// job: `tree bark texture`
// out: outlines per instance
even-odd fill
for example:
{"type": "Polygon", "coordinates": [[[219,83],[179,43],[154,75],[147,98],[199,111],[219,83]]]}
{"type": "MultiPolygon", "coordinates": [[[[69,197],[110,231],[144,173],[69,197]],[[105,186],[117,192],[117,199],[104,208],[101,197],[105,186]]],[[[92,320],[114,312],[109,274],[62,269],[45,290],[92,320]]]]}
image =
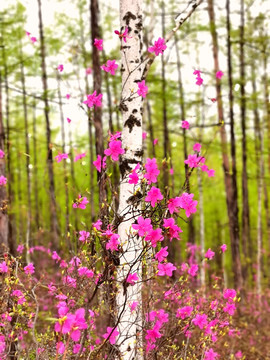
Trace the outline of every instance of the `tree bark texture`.
{"type": "Polygon", "coordinates": [[[122,120],[123,124],[122,137],[122,147],[126,150],[120,161],[120,168],[121,176],[119,209],[118,213],[122,221],[118,228],[121,243],[123,250],[120,260],[117,277],[119,283],[119,287],[116,300],[118,309],[118,329],[119,333],[118,344],[122,360],[128,360],[135,359],[139,360],[143,359],[142,348],[142,302],[141,295],[142,285],[140,281],[142,280],[142,264],[141,266],[142,239],[132,232],[131,227],[138,215],[139,203],[138,208],[130,203],[130,198],[134,191],[134,185],[128,183],[128,174],[137,164],[142,162],[142,97],[134,96],[130,98],[131,94],[131,89],[137,89],[137,84],[142,78],[142,67],[137,65],[142,60],[141,56],[142,46],[142,0],[120,0],[120,31],[123,32],[128,26],[130,39],[125,44],[122,40],[121,53],[122,93],[121,100],[122,120]],[[129,272],[138,274],[140,280],[133,286],[128,286],[125,280],[129,272]],[[138,301],[137,311],[131,312],[129,304],[134,301],[138,301]],[[129,97],[131,101],[123,101],[129,97]]]}

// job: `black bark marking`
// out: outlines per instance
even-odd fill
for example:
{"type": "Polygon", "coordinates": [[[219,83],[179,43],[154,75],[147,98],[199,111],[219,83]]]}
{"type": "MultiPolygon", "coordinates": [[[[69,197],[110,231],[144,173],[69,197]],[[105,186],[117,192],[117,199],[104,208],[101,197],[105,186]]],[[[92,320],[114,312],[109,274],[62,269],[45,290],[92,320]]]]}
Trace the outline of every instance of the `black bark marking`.
{"type": "Polygon", "coordinates": [[[119,109],[124,112],[127,112],[128,110],[128,108],[126,104],[122,101],[119,106],[119,109]]]}
{"type": "Polygon", "coordinates": [[[134,114],[138,112],[138,110],[137,109],[133,109],[132,113],[134,114]]]}
{"type": "Polygon", "coordinates": [[[136,157],[142,157],[144,153],[144,150],[136,150],[138,151],[134,151],[136,152],[134,153],[136,157]]]}
{"type": "Polygon", "coordinates": [[[142,17],[142,15],[140,15],[138,16],[139,22],[136,24],[135,25],[138,30],[142,30],[143,26],[142,17]]]}
{"type": "Polygon", "coordinates": [[[124,15],[123,20],[124,21],[125,21],[127,26],[129,26],[130,20],[133,19],[131,20],[136,20],[136,16],[129,11],[124,15]]]}
{"type": "Polygon", "coordinates": [[[132,113],[126,121],[124,125],[126,127],[127,125],[129,129],[129,133],[131,133],[133,129],[133,128],[135,125],[139,127],[141,127],[141,123],[140,120],[138,120],[132,113]]]}
{"type": "Polygon", "coordinates": [[[137,166],[138,161],[135,159],[125,159],[121,161],[120,162],[120,167],[119,165],[121,176],[124,177],[126,173],[130,173],[128,172],[132,171],[132,167],[128,164],[136,164],[137,166]]]}
{"type": "Polygon", "coordinates": [[[126,46],[122,46],[123,51],[125,49],[130,49],[132,47],[130,46],[124,45],[126,46]]]}

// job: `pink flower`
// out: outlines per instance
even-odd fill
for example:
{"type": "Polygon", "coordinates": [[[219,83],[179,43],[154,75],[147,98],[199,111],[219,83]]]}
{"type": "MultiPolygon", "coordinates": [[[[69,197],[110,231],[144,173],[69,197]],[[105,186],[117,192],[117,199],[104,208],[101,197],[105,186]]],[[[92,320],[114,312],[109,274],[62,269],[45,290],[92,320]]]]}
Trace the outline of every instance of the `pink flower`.
{"type": "Polygon", "coordinates": [[[85,73],[86,71],[86,75],[90,75],[92,72],[92,70],[89,66],[87,69],[86,67],[85,73]]]}
{"type": "Polygon", "coordinates": [[[223,297],[226,299],[228,299],[232,300],[236,297],[237,293],[236,292],[234,289],[225,289],[223,293],[223,297]]]}
{"type": "Polygon", "coordinates": [[[180,197],[181,201],[180,202],[180,207],[184,209],[185,209],[185,213],[187,217],[191,217],[189,216],[193,213],[196,213],[197,209],[196,208],[198,202],[195,200],[193,200],[194,194],[183,193],[180,197]]]}
{"type": "Polygon", "coordinates": [[[181,125],[183,129],[189,129],[190,127],[190,125],[188,121],[184,120],[182,121],[182,125],[181,125]]]}
{"type": "Polygon", "coordinates": [[[196,85],[200,86],[201,85],[203,84],[203,79],[201,77],[197,77],[196,80],[196,85]]]}
{"type": "Polygon", "coordinates": [[[151,202],[151,206],[154,208],[157,202],[162,200],[163,199],[163,195],[161,193],[160,189],[153,186],[147,194],[146,198],[145,199],[146,202],[151,202]]]}
{"type": "MultiPolygon", "coordinates": [[[[101,157],[99,154],[97,157],[97,160],[93,161],[93,164],[96,168],[98,172],[101,172],[101,157]]],[[[106,167],[106,161],[107,157],[105,156],[104,155],[102,162],[102,169],[105,169],[106,167]]]]}
{"type": "Polygon", "coordinates": [[[106,332],[103,336],[103,338],[108,339],[109,339],[109,341],[111,345],[115,344],[116,340],[116,338],[119,334],[119,333],[115,328],[114,331],[112,327],[107,327],[107,334],[106,332]]]}
{"type": "Polygon", "coordinates": [[[122,38],[125,43],[128,41],[125,39],[130,38],[132,37],[127,36],[128,32],[128,26],[126,26],[125,29],[124,33],[121,33],[117,30],[114,31],[114,33],[118,35],[121,41],[122,38]]]}
{"type": "Polygon", "coordinates": [[[212,251],[210,247],[205,254],[205,258],[208,258],[210,260],[215,256],[215,252],[212,251]]]}
{"type": "Polygon", "coordinates": [[[59,72],[62,72],[64,70],[64,66],[61,64],[59,64],[57,68],[59,72]]]}
{"type": "Polygon", "coordinates": [[[132,273],[134,274],[129,273],[129,275],[127,277],[126,282],[132,285],[134,285],[137,280],[138,282],[139,278],[138,276],[137,273],[132,273]]]}
{"type": "Polygon", "coordinates": [[[99,219],[94,223],[92,224],[93,228],[99,231],[101,230],[102,221],[99,219]]]}
{"type": "Polygon", "coordinates": [[[5,152],[4,151],[0,149],[0,158],[4,158],[5,154],[5,152]]]}
{"type": "Polygon", "coordinates": [[[220,247],[223,254],[227,249],[227,245],[226,244],[222,244],[224,245],[220,245],[222,246],[220,247]]]}
{"type": "Polygon", "coordinates": [[[152,230],[151,219],[147,218],[145,219],[141,216],[137,219],[138,224],[132,224],[132,228],[135,230],[138,230],[138,235],[142,237],[146,235],[148,232],[152,230]]]}
{"type": "Polygon", "coordinates": [[[146,334],[145,339],[150,341],[154,343],[155,343],[158,338],[161,338],[162,335],[161,334],[159,331],[161,327],[161,324],[158,320],[152,329],[146,331],[147,335],[146,334]]]}
{"type": "Polygon", "coordinates": [[[105,71],[106,72],[110,73],[111,75],[115,75],[115,72],[119,65],[115,63],[117,61],[115,60],[108,60],[106,64],[105,66],[105,64],[101,66],[101,69],[105,71]]]}
{"type": "Polygon", "coordinates": [[[116,140],[120,138],[121,138],[121,134],[123,134],[119,131],[118,131],[114,134],[112,134],[109,132],[110,137],[110,141],[116,140]]]}
{"type": "Polygon", "coordinates": [[[73,203],[73,208],[77,208],[84,209],[86,208],[86,206],[89,202],[86,197],[82,197],[81,195],[78,195],[78,199],[73,203]]]}
{"type": "Polygon", "coordinates": [[[35,268],[33,264],[34,263],[29,263],[28,265],[24,267],[24,272],[27,274],[33,274],[35,272],[35,268]]]}
{"type": "Polygon", "coordinates": [[[193,277],[195,277],[197,275],[198,269],[198,265],[196,264],[192,264],[189,269],[188,271],[188,275],[189,274],[193,277]]]}
{"type": "Polygon", "coordinates": [[[189,166],[189,167],[193,168],[197,168],[199,165],[204,164],[205,160],[205,158],[196,154],[191,154],[193,155],[188,155],[188,159],[187,159],[183,162],[189,166]]]}
{"type": "Polygon", "coordinates": [[[19,244],[17,248],[17,252],[21,254],[22,254],[22,253],[24,249],[24,245],[20,244],[19,244]]]}
{"type": "Polygon", "coordinates": [[[168,246],[165,247],[160,249],[160,251],[156,253],[155,258],[159,261],[157,262],[161,262],[165,260],[168,255],[168,250],[167,252],[168,246]]]}
{"type": "Polygon", "coordinates": [[[86,276],[88,278],[93,278],[94,276],[94,272],[86,267],[80,267],[78,270],[79,277],[80,276],[86,276]]]}
{"type": "Polygon", "coordinates": [[[217,71],[216,74],[216,78],[221,79],[224,75],[225,74],[221,71],[217,71]]]}
{"type": "Polygon", "coordinates": [[[158,139],[157,138],[153,140],[153,144],[154,146],[158,143],[158,139]]]}
{"type": "Polygon", "coordinates": [[[176,198],[172,198],[168,200],[168,209],[171,215],[172,214],[175,212],[179,212],[179,209],[178,209],[181,205],[181,198],[179,197],[174,197],[176,198]]]}
{"type": "Polygon", "coordinates": [[[139,180],[139,175],[138,177],[137,170],[141,169],[140,168],[140,164],[138,163],[135,168],[134,168],[129,176],[129,184],[133,184],[135,185],[137,184],[139,180]]]}
{"type": "Polygon", "coordinates": [[[208,177],[214,177],[215,175],[215,170],[211,169],[207,171],[208,177]]]}
{"type": "Polygon", "coordinates": [[[195,75],[199,77],[200,77],[201,71],[199,70],[194,70],[193,75],[195,75]]]}
{"type": "Polygon", "coordinates": [[[211,347],[209,350],[205,351],[205,355],[204,359],[207,360],[216,360],[219,356],[219,354],[215,352],[214,351],[211,347]]]}
{"type": "Polygon", "coordinates": [[[79,308],[81,309],[76,310],[75,314],[68,313],[66,314],[62,314],[58,311],[60,316],[59,323],[58,321],[55,325],[55,330],[56,332],[60,332],[64,334],[70,333],[71,337],[72,340],[76,342],[80,340],[81,333],[80,330],[88,329],[87,328],[88,326],[85,320],[85,309],[83,308],[79,308]]]}
{"type": "Polygon", "coordinates": [[[235,357],[238,359],[240,359],[244,356],[243,355],[241,351],[237,351],[239,352],[235,353],[235,357]]]}
{"type": "Polygon", "coordinates": [[[201,144],[199,143],[195,143],[193,147],[193,150],[199,152],[200,152],[201,148],[201,144]]]}
{"type": "Polygon", "coordinates": [[[70,94],[66,94],[66,99],[70,99],[70,94]]]}
{"type": "Polygon", "coordinates": [[[0,262],[0,273],[7,273],[8,271],[8,267],[5,261],[4,260],[1,264],[0,262]]]}
{"type": "Polygon", "coordinates": [[[113,234],[110,238],[106,245],[106,248],[107,250],[116,251],[118,250],[118,245],[120,244],[119,237],[121,237],[117,234],[113,234]]]}
{"type": "Polygon", "coordinates": [[[157,274],[159,276],[164,276],[166,275],[170,277],[172,276],[172,272],[177,269],[176,268],[172,263],[163,263],[165,264],[159,263],[158,266],[158,270],[159,270],[157,274]]]}
{"type": "Polygon", "coordinates": [[[102,51],[103,49],[103,39],[94,39],[94,45],[98,50],[102,51]]]}
{"type": "Polygon", "coordinates": [[[68,154],[66,153],[59,153],[56,157],[55,155],[55,159],[58,163],[60,162],[64,159],[68,159],[68,154]]]}
{"type": "Polygon", "coordinates": [[[207,326],[208,322],[207,319],[207,315],[205,314],[197,314],[195,318],[192,321],[193,323],[201,329],[202,329],[207,326]]]}
{"type": "Polygon", "coordinates": [[[5,176],[1,175],[0,178],[0,186],[2,186],[6,185],[7,181],[7,178],[5,176]]]}
{"type": "Polygon", "coordinates": [[[144,176],[144,178],[148,180],[148,184],[155,183],[157,182],[157,177],[160,173],[160,171],[158,169],[157,162],[155,158],[152,159],[148,158],[147,158],[145,166],[146,172],[146,173],[144,176]]]}
{"type": "Polygon", "coordinates": [[[82,158],[86,157],[86,153],[83,153],[76,155],[74,159],[74,162],[78,162],[77,161],[82,159],[82,158]]]}
{"type": "Polygon", "coordinates": [[[206,165],[201,165],[201,169],[203,172],[207,172],[208,170],[208,166],[206,165]]]}
{"type": "Polygon", "coordinates": [[[143,140],[145,140],[147,137],[147,132],[143,132],[142,135],[143,140]]]}
{"type": "Polygon", "coordinates": [[[67,122],[70,123],[71,121],[71,119],[67,117],[67,122]]]}
{"type": "Polygon", "coordinates": [[[83,242],[84,242],[89,238],[90,234],[90,232],[84,231],[80,231],[79,233],[80,235],[79,240],[83,242]]]}
{"type": "Polygon", "coordinates": [[[125,151],[122,147],[122,142],[118,140],[114,140],[109,143],[109,148],[104,151],[104,152],[107,156],[111,156],[111,159],[114,161],[118,161],[119,159],[119,155],[124,154],[125,152],[125,151]]]}
{"type": "Polygon", "coordinates": [[[58,354],[63,354],[65,351],[65,346],[63,342],[61,341],[59,342],[57,342],[56,345],[56,350],[58,354]]]}
{"type": "Polygon", "coordinates": [[[157,246],[157,242],[160,241],[160,242],[163,241],[164,237],[162,235],[162,229],[158,228],[154,230],[150,230],[150,231],[147,236],[146,234],[145,240],[147,241],[151,241],[151,246],[155,248],[157,246]]]}
{"type": "Polygon", "coordinates": [[[183,319],[184,319],[191,316],[192,310],[193,312],[193,307],[191,306],[185,306],[183,307],[178,309],[177,312],[176,317],[183,319]]]}
{"type": "Polygon", "coordinates": [[[172,168],[171,167],[169,171],[171,176],[172,175],[174,174],[174,169],[172,168]]]}
{"type": "Polygon", "coordinates": [[[154,46],[148,48],[148,51],[152,53],[153,51],[157,57],[158,55],[163,53],[166,49],[167,47],[165,43],[165,40],[163,38],[159,38],[156,42],[155,40],[154,46]]]}
{"type": "Polygon", "coordinates": [[[100,94],[96,96],[96,91],[94,91],[93,94],[91,94],[87,95],[87,100],[86,100],[82,103],[87,104],[87,105],[90,108],[94,107],[92,106],[101,107],[102,105],[102,98],[103,94],[100,94]]]}
{"type": "Polygon", "coordinates": [[[182,233],[182,231],[180,227],[177,227],[179,226],[175,224],[175,219],[173,218],[167,218],[169,219],[164,219],[163,226],[167,229],[169,229],[169,233],[170,241],[172,241],[175,237],[175,239],[180,240],[179,235],[179,233],[182,233]]]}
{"type": "Polygon", "coordinates": [[[230,303],[229,301],[223,309],[224,312],[226,312],[231,316],[233,316],[235,312],[236,308],[235,304],[231,302],[230,303]]]}
{"type": "Polygon", "coordinates": [[[135,309],[136,311],[137,305],[138,307],[138,302],[134,301],[135,302],[132,302],[129,306],[132,313],[135,309]]]}
{"type": "Polygon", "coordinates": [[[138,88],[137,92],[139,96],[143,96],[141,97],[145,98],[148,92],[148,88],[145,84],[145,80],[144,80],[140,82],[138,82],[138,88]]]}
{"type": "Polygon", "coordinates": [[[33,36],[31,38],[30,36],[30,41],[34,44],[37,40],[37,38],[33,36]]]}

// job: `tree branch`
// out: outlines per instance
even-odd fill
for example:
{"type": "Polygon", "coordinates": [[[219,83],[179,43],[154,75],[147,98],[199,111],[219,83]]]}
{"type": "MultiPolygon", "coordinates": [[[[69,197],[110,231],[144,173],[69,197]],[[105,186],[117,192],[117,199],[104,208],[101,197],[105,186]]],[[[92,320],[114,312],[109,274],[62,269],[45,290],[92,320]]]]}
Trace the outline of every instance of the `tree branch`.
{"type": "MultiPolygon", "coordinates": [[[[193,13],[196,9],[203,1],[204,0],[190,0],[186,8],[175,17],[175,26],[165,37],[165,43],[169,42],[176,32],[183,24],[193,13]]],[[[149,71],[150,68],[154,61],[156,57],[156,56],[153,52],[150,56],[149,54],[148,60],[147,60],[143,71],[142,80],[145,80],[149,71]]]]}

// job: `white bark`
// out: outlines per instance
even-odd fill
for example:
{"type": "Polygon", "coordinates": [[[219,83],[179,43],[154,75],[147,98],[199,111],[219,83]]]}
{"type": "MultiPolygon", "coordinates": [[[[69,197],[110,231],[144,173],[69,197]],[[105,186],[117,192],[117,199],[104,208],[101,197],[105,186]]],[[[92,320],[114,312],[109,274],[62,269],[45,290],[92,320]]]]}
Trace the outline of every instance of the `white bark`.
{"type": "Polygon", "coordinates": [[[142,161],[142,98],[136,94],[138,89],[137,82],[141,81],[142,74],[141,61],[142,35],[142,10],[141,8],[142,0],[120,0],[120,21],[121,27],[120,32],[124,32],[126,25],[129,29],[127,43],[122,41],[121,55],[122,61],[122,94],[121,105],[123,126],[122,135],[122,146],[126,151],[120,162],[121,180],[120,187],[119,216],[122,216],[122,221],[119,226],[118,231],[123,251],[120,258],[120,265],[117,272],[118,288],[118,292],[116,298],[118,318],[118,328],[119,334],[117,342],[122,360],[129,360],[134,359],[139,360],[143,359],[142,346],[142,302],[141,298],[142,284],[140,281],[133,285],[127,284],[125,280],[129,272],[134,273],[136,272],[141,280],[142,274],[140,256],[142,249],[142,240],[133,234],[131,227],[138,215],[139,204],[137,208],[131,204],[129,200],[134,192],[134,185],[128,183],[128,175],[135,166],[142,161]],[[137,309],[132,313],[129,306],[133,301],[138,302],[137,309]],[[132,91],[135,95],[127,101],[124,100],[131,97],[132,91]]]}

